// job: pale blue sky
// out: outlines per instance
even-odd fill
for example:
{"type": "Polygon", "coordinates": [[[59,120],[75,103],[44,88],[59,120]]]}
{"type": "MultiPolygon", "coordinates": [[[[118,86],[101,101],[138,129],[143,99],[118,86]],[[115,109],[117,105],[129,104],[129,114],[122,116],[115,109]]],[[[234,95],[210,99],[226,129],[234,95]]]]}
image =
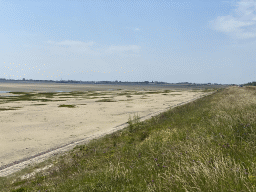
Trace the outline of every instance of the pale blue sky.
{"type": "Polygon", "coordinates": [[[217,0],[194,0],[186,1],[180,0],[176,1],[164,0],[133,0],[129,1],[123,0],[26,0],[0,0],[0,78],[22,79],[77,80],[94,81],[105,80],[112,81],[116,80],[123,81],[162,81],[171,83],[182,82],[209,83],[233,83],[240,84],[256,80],[256,0],[229,0],[225,1],[217,0]]]}

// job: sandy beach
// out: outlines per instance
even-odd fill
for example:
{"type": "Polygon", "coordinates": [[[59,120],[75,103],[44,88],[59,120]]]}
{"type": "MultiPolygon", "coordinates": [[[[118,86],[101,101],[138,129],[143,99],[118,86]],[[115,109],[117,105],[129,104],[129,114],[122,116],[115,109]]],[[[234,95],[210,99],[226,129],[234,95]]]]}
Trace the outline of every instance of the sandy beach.
{"type": "Polygon", "coordinates": [[[135,113],[141,117],[192,99],[206,94],[202,92],[194,92],[190,90],[177,90],[165,91],[168,89],[162,87],[156,88],[135,87],[130,87],[122,86],[120,87],[84,85],[45,85],[7,84],[0,84],[0,91],[20,91],[25,90],[34,94],[32,98],[47,99],[52,100],[47,102],[37,101],[29,101],[25,100],[19,101],[6,102],[5,97],[18,94],[0,93],[0,109],[14,108],[17,110],[0,110],[0,167],[15,161],[34,155],[52,148],[57,147],[69,142],[78,140],[93,135],[99,135],[110,130],[114,127],[124,123],[128,121],[129,116],[133,117],[135,113]],[[49,92],[58,90],[65,91],[82,91],[78,94],[72,95],[68,92],[58,92],[51,98],[46,98],[38,95],[39,91],[49,92]],[[73,105],[75,108],[63,107],[58,107],[61,105],[73,105]],[[113,102],[105,102],[109,100],[113,102]]]}

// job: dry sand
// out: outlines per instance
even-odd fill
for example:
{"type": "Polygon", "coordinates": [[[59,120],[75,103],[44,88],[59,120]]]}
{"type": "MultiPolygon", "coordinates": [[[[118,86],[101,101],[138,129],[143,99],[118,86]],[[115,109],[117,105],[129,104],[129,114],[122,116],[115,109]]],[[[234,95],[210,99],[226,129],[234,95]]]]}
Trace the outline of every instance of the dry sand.
{"type": "MultiPolygon", "coordinates": [[[[137,93],[148,92],[148,90],[141,91],[144,87],[130,87],[122,86],[123,90],[115,90],[120,87],[107,86],[79,85],[78,87],[70,85],[58,85],[54,84],[42,85],[30,85],[30,88],[25,84],[20,85],[14,84],[0,84],[0,91],[18,91],[25,90],[26,86],[28,91],[38,90],[41,91],[55,91],[59,90],[84,91],[92,89],[95,90],[101,90],[93,93],[106,93],[106,95],[102,95],[92,98],[96,96],[78,96],[70,97],[61,95],[64,93],[59,93],[51,99],[51,102],[25,101],[17,101],[0,104],[0,108],[21,107],[16,110],[4,111],[0,111],[0,167],[10,163],[39,153],[74,141],[95,135],[100,135],[103,133],[108,132],[114,127],[127,122],[129,117],[137,114],[141,117],[192,99],[203,95],[206,93],[198,92],[193,92],[189,90],[178,91],[174,91],[167,93],[160,92],[168,88],[158,88],[159,94],[151,94],[147,93],[143,95],[136,95],[134,91],[130,93],[132,97],[126,97],[126,95],[118,95],[118,94],[137,89],[137,93]],[[101,99],[106,96],[117,102],[94,102],[101,99]],[[75,108],[57,107],[62,104],[75,105],[75,108]],[[45,105],[33,105],[35,104],[47,104],[45,105]],[[64,101],[53,101],[55,100],[66,100],[64,101]]],[[[151,87],[150,90],[158,90],[151,87]]],[[[7,94],[0,94],[2,97],[7,94]]]]}

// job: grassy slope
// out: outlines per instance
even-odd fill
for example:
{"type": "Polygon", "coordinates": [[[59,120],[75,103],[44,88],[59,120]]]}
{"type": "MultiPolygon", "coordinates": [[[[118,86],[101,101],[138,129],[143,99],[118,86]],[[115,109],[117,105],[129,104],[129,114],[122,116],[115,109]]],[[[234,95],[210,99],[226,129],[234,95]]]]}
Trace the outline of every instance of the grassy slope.
{"type": "Polygon", "coordinates": [[[256,89],[232,87],[219,91],[214,94],[183,106],[177,107],[149,120],[140,123],[136,118],[129,120],[130,127],[97,140],[94,140],[87,145],[78,147],[60,157],[50,160],[55,165],[46,171],[39,173],[34,177],[25,180],[17,179],[20,172],[9,178],[1,178],[0,187],[5,191],[109,191],[256,191],[256,152],[255,148],[256,136],[256,89]]]}

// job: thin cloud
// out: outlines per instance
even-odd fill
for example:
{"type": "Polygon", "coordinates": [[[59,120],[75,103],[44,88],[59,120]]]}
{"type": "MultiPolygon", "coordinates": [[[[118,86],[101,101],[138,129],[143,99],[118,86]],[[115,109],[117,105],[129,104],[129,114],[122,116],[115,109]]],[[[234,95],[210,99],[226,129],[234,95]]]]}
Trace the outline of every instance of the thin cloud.
{"type": "Polygon", "coordinates": [[[127,27],[124,29],[128,29],[128,30],[133,32],[137,32],[141,31],[141,28],[137,27],[127,27]]]}
{"type": "Polygon", "coordinates": [[[47,41],[48,44],[57,45],[58,47],[58,45],[62,46],[60,45],[69,46],[93,46],[95,43],[91,41],[91,42],[74,41],[68,40],[64,40],[66,41],[57,42],[51,41],[47,41]]]}
{"type": "Polygon", "coordinates": [[[128,53],[134,54],[139,53],[139,52],[141,48],[140,46],[135,45],[119,46],[115,46],[114,45],[110,46],[108,49],[107,47],[106,53],[112,54],[119,53],[123,53],[130,54],[128,53]]]}
{"type": "Polygon", "coordinates": [[[93,50],[95,49],[94,47],[95,43],[91,41],[91,42],[74,41],[68,40],[66,40],[64,41],[57,42],[53,41],[47,41],[46,44],[46,48],[51,54],[62,55],[73,55],[77,56],[87,54],[94,55],[92,54],[97,54],[97,51],[93,50]]]}
{"type": "Polygon", "coordinates": [[[47,41],[46,44],[46,48],[51,54],[62,55],[76,55],[76,56],[88,54],[86,55],[109,55],[113,54],[128,55],[137,55],[140,51],[141,47],[137,45],[117,45],[105,46],[99,45],[92,41],[88,42],[76,41],[67,40],[58,42],[52,41],[47,41]]]}
{"type": "Polygon", "coordinates": [[[220,16],[215,19],[216,20],[210,21],[210,25],[213,29],[227,34],[233,37],[234,38],[240,39],[244,39],[255,38],[256,36],[256,0],[252,0],[250,1],[246,0],[242,0],[236,4],[236,7],[233,13],[233,14],[225,16],[220,16]]]}

